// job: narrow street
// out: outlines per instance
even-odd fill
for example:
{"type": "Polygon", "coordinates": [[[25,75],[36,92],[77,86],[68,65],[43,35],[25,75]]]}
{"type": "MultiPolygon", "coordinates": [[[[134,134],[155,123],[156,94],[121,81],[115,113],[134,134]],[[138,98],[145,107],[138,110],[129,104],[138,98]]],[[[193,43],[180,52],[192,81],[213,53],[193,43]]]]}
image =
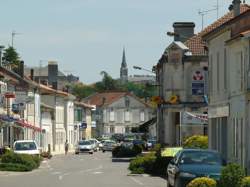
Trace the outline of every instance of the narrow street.
{"type": "Polygon", "coordinates": [[[66,156],[62,155],[53,157],[50,161],[42,163],[41,167],[39,169],[32,172],[26,173],[0,172],[0,181],[1,187],[26,187],[30,186],[43,187],[67,187],[71,186],[100,187],[136,187],[140,186],[149,187],[163,187],[167,185],[164,179],[156,177],[142,176],[128,176],[129,171],[127,170],[128,166],[128,162],[112,162],[111,155],[110,153],[105,153],[99,152],[92,155],[85,154],[76,155],[70,154],[66,156]]]}

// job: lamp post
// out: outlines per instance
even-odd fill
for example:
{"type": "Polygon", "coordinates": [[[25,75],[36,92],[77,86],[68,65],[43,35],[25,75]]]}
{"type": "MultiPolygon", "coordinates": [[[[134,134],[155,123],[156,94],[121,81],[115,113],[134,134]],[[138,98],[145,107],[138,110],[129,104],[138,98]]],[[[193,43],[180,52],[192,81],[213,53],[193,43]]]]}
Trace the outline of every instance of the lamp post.
{"type": "Polygon", "coordinates": [[[139,66],[133,66],[134,69],[141,70],[149,72],[153,74],[156,74],[154,71],[143,68],[139,66]]]}

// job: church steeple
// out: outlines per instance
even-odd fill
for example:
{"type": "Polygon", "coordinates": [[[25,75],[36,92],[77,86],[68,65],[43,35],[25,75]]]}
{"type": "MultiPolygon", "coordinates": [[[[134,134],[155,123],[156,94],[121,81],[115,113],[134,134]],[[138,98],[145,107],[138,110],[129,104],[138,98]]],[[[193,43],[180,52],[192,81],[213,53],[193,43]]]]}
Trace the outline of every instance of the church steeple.
{"type": "Polygon", "coordinates": [[[128,70],[126,61],[125,48],[123,48],[122,62],[120,70],[120,79],[122,83],[126,83],[128,80],[128,70]]]}

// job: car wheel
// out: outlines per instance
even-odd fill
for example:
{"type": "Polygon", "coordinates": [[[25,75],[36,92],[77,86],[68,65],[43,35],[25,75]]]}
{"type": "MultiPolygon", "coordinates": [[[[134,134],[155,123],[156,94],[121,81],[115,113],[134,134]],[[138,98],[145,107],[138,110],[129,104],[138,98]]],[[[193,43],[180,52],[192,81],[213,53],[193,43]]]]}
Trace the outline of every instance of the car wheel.
{"type": "Polygon", "coordinates": [[[89,152],[89,154],[93,154],[93,152],[89,152]]]}
{"type": "Polygon", "coordinates": [[[80,152],[76,152],[74,153],[78,155],[79,153],[80,152]]]}
{"type": "Polygon", "coordinates": [[[101,151],[104,153],[105,153],[105,150],[101,151]]]}

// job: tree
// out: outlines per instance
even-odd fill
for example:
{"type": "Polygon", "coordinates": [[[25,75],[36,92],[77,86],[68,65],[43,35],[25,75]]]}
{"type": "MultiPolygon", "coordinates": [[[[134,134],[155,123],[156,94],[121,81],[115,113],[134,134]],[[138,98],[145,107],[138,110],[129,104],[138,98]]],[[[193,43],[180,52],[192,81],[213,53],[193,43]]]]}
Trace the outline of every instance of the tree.
{"type": "Polygon", "coordinates": [[[3,63],[4,65],[8,65],[12,67],[10,68],[17,68],[20,62],[20,58],[18,53],[16,52],[15,48],[14,48],[11,46],[10,46],[4,50],[3,57],[3,63]]]}
{"type": "Polygon", "coordinates": [[[97,90],[97,91],[101,92],[99,91],[115,90],[119,90],[120,87],[118,81],[112,78],[107,72],[103,71],[100,73],[103,77],[101,82],[97,82],[95,85],[95,86],[97,90]]]}
{"type": "Polygon", "coordinates": [[[73,96],[74,95],[80,100],[84,98],[89,96],[90,95],[94,94],[96,91],[95,87],[92,85],[85,85],[81,83],[77,83],[79,84],[74,84],[71,88],[73,96]]]}

